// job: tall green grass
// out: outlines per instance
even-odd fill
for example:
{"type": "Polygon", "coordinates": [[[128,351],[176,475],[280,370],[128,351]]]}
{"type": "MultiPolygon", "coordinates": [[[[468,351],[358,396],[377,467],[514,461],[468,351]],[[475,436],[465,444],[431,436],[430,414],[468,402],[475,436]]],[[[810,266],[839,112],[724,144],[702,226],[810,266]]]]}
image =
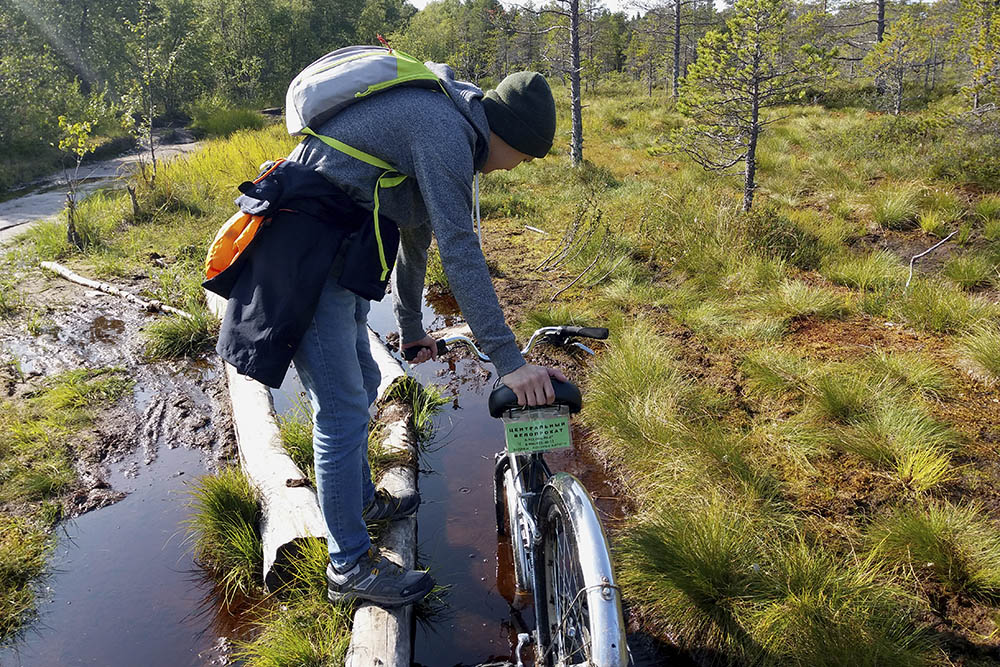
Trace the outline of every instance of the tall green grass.
{"type": "Polygon", "coordinates": [[[35,609],[35,595],[33,585],[44,571],[46,555],[51,544],[45,531],[28,519],[0,514],[0,640],[6,640],[20,630],[35,609]]]}
{"type": "Polygon", "coordinates": [[[906,276],[906,270],[901,261],[894,255],[883,250],[876,250],[864,256],[850,256],[834,259],[824,267],[823,274],[834,283],[864,290],[875,290],[889,288],[902,284],[906,276]]]}
{"type": "Polygon", "coordinates": [[[228,604],[237,597],[257,594],[262,590],[263,553],[259,525],[262,512],[259,493],[238,467],[222,469],[217,475],[209,475],[199,478],[192,487],[189,503],[191,515],[187,522],[187,533],[192,542],[195,557],[200,564],[213,572],[220,584],[224,601],[228,604]]]}
{"type": "Polygon", "coordinates": [[[789,528],[768,520],[755,508],[730,499],[709,496],[691,510],[665,509],[632,527],[622,546],[620,579],[649,612],[648,621],[662,633],[677,637],[683,646],[703,647],[743,664],[802,665],[930,665],[933,659],[930,639],[914,627],[905,595],[888,575],[884,562],[874,559],[844,561],[820,549],[809,546],[789,528]]]}

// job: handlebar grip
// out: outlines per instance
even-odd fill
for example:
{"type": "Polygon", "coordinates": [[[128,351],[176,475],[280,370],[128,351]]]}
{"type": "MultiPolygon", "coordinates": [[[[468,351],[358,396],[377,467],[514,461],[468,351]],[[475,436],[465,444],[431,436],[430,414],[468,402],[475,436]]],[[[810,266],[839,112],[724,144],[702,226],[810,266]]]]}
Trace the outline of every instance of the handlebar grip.
{"type": "MultiPolygon", "coordinates": [[[[412,347],[406,348],[402,350],[405,361],[411,361],[415,359],[420,350],[425,349],[427,346],[416,346],[412,347]]],[[[440,355],[444,354],[449,350],[444,339],[438,339],[436,342],[437,354],[440,355]]]]}
{"type": "Polygon", "coordinates": [[[573,326],[565,326],[564,330],[567,335],[597,339],[603,340],[608,338],[609,334],[609,330],[605,328],[585,327],[573,326]]]}

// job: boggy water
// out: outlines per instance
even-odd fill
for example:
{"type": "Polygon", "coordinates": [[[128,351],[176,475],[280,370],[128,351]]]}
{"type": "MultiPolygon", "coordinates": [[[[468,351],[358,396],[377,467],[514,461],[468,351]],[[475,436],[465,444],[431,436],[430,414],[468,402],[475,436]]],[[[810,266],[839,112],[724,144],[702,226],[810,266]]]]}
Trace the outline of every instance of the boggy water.
{"type": "Polygon", "coordinates": [[[221,362],[141,363],[138,330],[147,320],[144,314],[117,299],[60,282],[45,290],[53,301],[47,332],[27,337],[15,330],[0,329],[0,350],[17,358],[24,376],[47,376],[75,367],[122,367],[136,383],[132,395],[104,415],[85,454],[102,462],[82,469],[83,486],[68,508],[73,514],[87,512],[58,525],[54,550],[49,559],[49,575],[36,587],[38,616],[21,636],[0,648],[0,665],[32,667],[73,666],[77,665],[175,667],[224,664],[225,641],[218,638],[233,636],[232,619],[219,615],[213,584],[194,562],[184,536],[189,483],[210,470],[231,445],[228,415],[222,403],[221,362]],[[87,302],[86,308],[65,305],[87,302]]]}
{"type": "MultiPolygon", "coordinates": [[[[493,455],[503,447],[503,424],[490,417],[485,404],[495,379],[492,366],[454,353],[444,359],[414,366],[411,373],[424,384],[438,384],[450,400],[436,420],[437,435],[429,450],[422,454],[419,486],[423,501],[418,514],[418,559],[423,566],[429,567],[439,584],[447,587],[444,607],[428,619],[418,622],[414,650],[415,667],[448,667],[514,663],[518,633],[534,627],[531,605],[514,599],[514,584],[509,541],[498,541],[493,496],[493,455]]],[[[621,519],[621,510],[598,464],[589,457],[579,437],[576,448],[547,456],[552,469],[570,472],[581,479],[597,503],[606,527],[621,519]]],[[[456,311],[451,299],[435,299],[424,304],[424,323],[429,331],[454,324],[456,311]]],[[[649,640],[637,637],[629,639],[637,667],[666,664],[668,651],[649,640]]],[[[382,303],[373,303],[369,323],[382,338],[395,329],[388,297],[382,303]]],[[[291,376],[285,386],[274,394],[277,409],[288,409],[300,388],[291,376]]],[[[528,649],[522,655],[530,666],[528,649]]]]}

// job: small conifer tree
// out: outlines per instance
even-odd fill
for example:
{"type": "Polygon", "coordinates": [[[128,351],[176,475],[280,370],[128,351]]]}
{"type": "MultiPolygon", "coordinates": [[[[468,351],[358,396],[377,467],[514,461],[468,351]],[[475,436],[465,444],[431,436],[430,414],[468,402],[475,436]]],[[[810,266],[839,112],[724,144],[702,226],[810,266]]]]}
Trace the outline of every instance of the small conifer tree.
{"type": "Polygon", "coordinates": [[[750,211],[756,186],[756,154],[759,136],[765,127],[780,119],[767,113],[768,109],[789,103],[803,96],[806,86],[824,76],[832,75],[829,53],[807,43],[795,49],[789,45],[797,29],[804,28],[800,21],[792,21],[786,0],[737,0],[724,30],[711,30],[699,42],[697,60],[690,67],[682,82],[678,109],[694,122],[673,132],[668,149],[685,152],[706,169],[723,171],[741,162],[744,166],[744,187],[743,210],[750,211]]]}

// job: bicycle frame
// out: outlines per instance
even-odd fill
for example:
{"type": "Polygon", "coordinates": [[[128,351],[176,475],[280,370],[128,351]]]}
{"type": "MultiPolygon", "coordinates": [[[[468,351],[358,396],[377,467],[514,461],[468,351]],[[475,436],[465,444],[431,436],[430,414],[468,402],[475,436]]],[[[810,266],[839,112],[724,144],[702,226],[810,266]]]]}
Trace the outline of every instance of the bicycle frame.
{"type": "MultiPolygon", "coordinates": [[[[593,501],[580,481],[566,473],[553,474],[541,453],[514,453],[506,450],[496,453],[494,473],[496,518],[498,530],[504,531],[506,513],[511,519],[510,527],[517,593],[532,593],[536,617],[536,646],[545,665],[553,648],[547,596],[544,530],[551,518],[541,515],[546,506],[563,503],[569,513],[575,542],[576,561],[581,565],[582,586],[570,603],[569,609],[575,608],[577,599],[585,597],[589,615],[600,630],[591,636],[599,650],[593,655],[595,665],[623,665],[629,662],[624,636],[620,594],[614,580],[608,545],[593,501]],[[543,505],[543,498],[554,498],[559,496],[543,505]]],[[[607,336],[607,330],[562,326],[541,328],[534,333],[522,351],[525,355],[538,340],[547,337],[562,345],[573,346],[592,354],[591,348],[570,339],[574,334],[602,338],[607,336]]],[[[438,341],[438,352],[445,352],[449,343],[460,342],[467,344],[481,360],[490,361],[478,349],[472,340],[464,336],[455,336],[438,341]]],[[[563,613],[555,622],[561,647],[567,614],[563,613]]],[[[520,648],[528,639],[528,634],[519,635],[518,662],[520,666],[520,648]]]]}

